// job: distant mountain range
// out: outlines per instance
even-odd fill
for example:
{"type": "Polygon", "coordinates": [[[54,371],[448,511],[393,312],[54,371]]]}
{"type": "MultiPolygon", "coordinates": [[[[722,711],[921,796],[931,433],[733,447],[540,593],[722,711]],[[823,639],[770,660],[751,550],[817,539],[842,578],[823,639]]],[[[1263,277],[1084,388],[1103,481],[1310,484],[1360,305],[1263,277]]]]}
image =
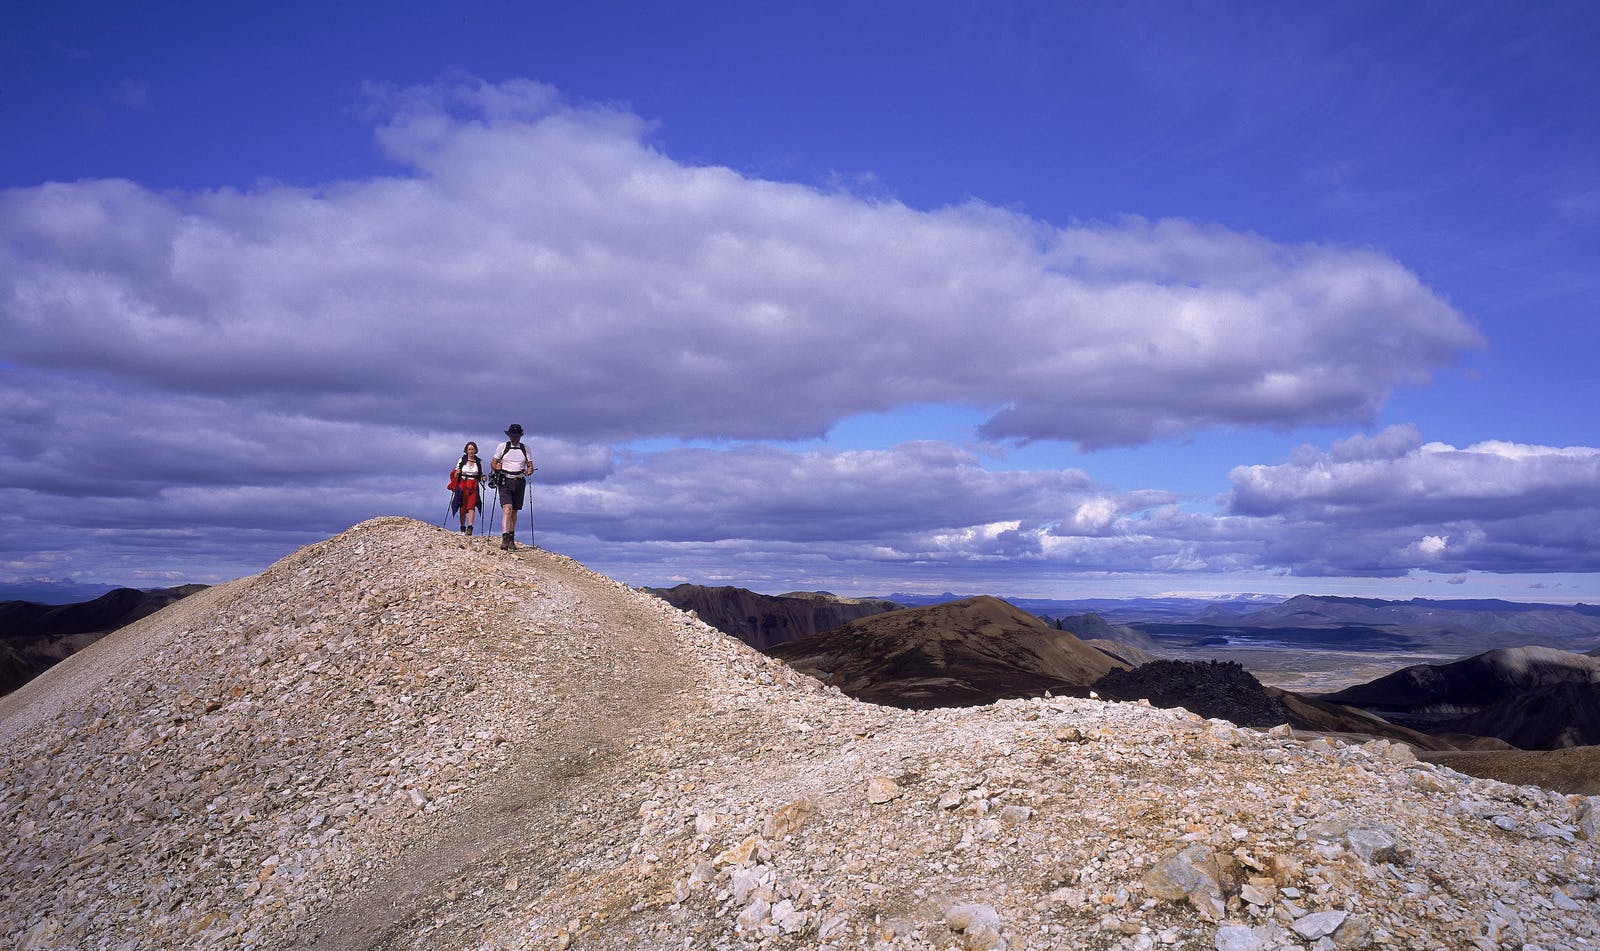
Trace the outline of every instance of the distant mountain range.
{"type": "Polygon", "coordinates": [[[1217,647],[1388,652],[1416,652],[1462,656],[1499,648],[1536,644],[1577,652],[1600,649],[1600,608],[1587,605],[1524,604],[1490,600],[1434,601],[1421,599],[1398,601],[1300,595],[1277,604],[1208,603],[1184,616],[1180,605],[1165,603],[1165,617],[1136,606],[1103,615],[1152,638],[1157,647],[1217,647]]]}
{"type": "MultiPolygon", "coordinates": [[[[1241,614],[1284,601],[1282,597],[1270,595],[1242,594],[1215,598],[1167,597],[1119,599],[1050,599],[1015,597],[1006,598],[1007,603],[1039,616],[1053,618],[1094,613],[1117,624],[1150,621],[1192,621],[1213,612],[1241,614]]],[[[897,593],[886,596],[885,600],[908,606],[929,606],[975,596],[946,593],[937,595],[897,593]]]]}
{"type": "Polygon", "coordinates": [[[1538,644],[1581,652],[1600,647],[1600,607],[1585,605],[1528,604],[1495,600],[1444,601],[1419,599],[1400,601],[1299,595],[1281,603],[1240,614],[1214,610],[1195,619],[1200,623],[1217,624],[1223,617],[1231,628],[1322,630],[1340,628],[1366,628],[1405,638],[1412,646],[1447,647],[1465,654],[1514,645],[1538,644]]]}
{"type": "MultiPolygon", "coordinates": [[[[1116,625],[1135,626],[1149,633],[1176,635],[1176,630],[1150,627],[1158,624],[1203,625],[1186,636],[1225,635],[1232,630],[1245,639],[1259,639],[1261,629],[1325,631],[1343,628],[1366,629],[1383,634],[1389,643],[1436,647],[1447,643],[1465,654],[1516,644],[1541,643],[1581,652],[1600,648],[1600,606],[1580,603],[1569,605],[1484,599],[1435,600],[1431,599],[1391,600],[1312,595],[1283,598],[1271,595],[1250,594],[1211,598],[1177,597],[1115,599],[1057,599],[1007,598],[1007,602],[1042,617],[1055,618],[1093,613],[1116,625]]],[[[948,592],[942,595],[892,594],[885,599],[908,606],[925,606],[963,598],[948,592]]]]}
{"type": "Polygon", "coordinates": [[[142,590],[118,588],[86,602],[64,605],[50,605],[27,601],[0,601],[0,695],[12,691],[61,660],[114,630],[154,613],[172,602],[204,589],[206,585],[186,585],[178,587],[142,590]]]}

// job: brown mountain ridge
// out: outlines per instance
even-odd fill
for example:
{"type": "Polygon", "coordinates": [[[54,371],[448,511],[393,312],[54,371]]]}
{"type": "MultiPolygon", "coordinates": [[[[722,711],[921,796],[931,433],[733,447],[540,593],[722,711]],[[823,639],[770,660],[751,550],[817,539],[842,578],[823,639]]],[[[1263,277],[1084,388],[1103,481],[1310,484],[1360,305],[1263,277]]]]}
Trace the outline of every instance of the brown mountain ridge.
{"type": "Polygon", "coordinates": [[[770,648],[767,653],[859,700],[912,709],[979,705],[1009,698],[1042,696],[1046,693],[1085,696],[1089,685],[1110,671],[1129,665],[1001,600],[987,595],[937,605],[878,614],[825,633],[770,648]]]}
{"type": "Polygon", "coordinates": [[[779,595],[764,595],[742,588],[727,586],[707,586],[684,583],[671,588],[643,588],[680,610],[692,612],[706,623],[759,650],[829,631],[861,618],[900,609],[900,605],[880,599],[856,599],[840,597],[826,592],[795,592],[779,595]]]}

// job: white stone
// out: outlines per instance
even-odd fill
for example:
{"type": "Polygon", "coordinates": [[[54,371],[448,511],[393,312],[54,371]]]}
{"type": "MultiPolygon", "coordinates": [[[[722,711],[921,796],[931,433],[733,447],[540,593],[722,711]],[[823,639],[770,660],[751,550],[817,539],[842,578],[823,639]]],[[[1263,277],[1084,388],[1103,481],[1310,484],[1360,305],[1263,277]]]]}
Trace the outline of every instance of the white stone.
{"type": "Polygon", "coordinates": [[[1250,926],[1229,924],[1219,927],[1214,938],[1214,948],[1218,951],[1265,951],[1266,945],[1250,926]]]}
{"type": "Polygon", "coordinates": [[[1307,940],[1315,940],[1333,934],[1350,914],[1345,910],[1331,910],[1308,914],[1296,920],[1292,926],[1293,930],[1307,940]]]}

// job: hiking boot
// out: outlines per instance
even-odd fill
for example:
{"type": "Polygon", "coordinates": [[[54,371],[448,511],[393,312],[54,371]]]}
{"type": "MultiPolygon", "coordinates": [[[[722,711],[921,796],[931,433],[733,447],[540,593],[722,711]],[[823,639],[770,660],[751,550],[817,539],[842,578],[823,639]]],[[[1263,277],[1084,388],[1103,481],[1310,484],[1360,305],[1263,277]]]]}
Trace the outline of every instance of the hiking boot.
{"type": "Polygon", "coordinates": [[[474,526],[467,526],[462,530],[469,536],[474,535],[474,526]]]}
{"type": "Polygon", "coordinates": [[[500,550],[511,550],[512,544],[511,535],[508,533],[503,533],[500,548],[500,550]]]}

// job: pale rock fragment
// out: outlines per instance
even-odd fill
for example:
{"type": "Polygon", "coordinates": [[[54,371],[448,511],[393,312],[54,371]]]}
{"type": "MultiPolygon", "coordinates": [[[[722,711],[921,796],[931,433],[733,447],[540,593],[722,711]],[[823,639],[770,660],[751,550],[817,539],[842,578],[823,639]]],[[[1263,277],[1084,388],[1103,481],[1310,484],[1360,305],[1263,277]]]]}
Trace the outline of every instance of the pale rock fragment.
{"type": "Polygon", "coordinates": [[[1409,858],[1409,849],[1404,846],[1394,832],[1386,829],[1365,828],[1363,829],[1351,829],[1346,835],[1346,839],[1352,852],[1365,861],[1372,864],[1405,864],[1409,858]]]}
{"type": "Polygon", "coordinates": [[[761,886],[763,877],[771,870],[765,865],[752,866],[735,868],[732,872],[730,878],[730,884],[734,901],[739,904],[747,904],[752,894],[761,886]]]}
{"type": "Polygon", "coordinates": [[[1171,901],[1187,900],[1203,918],[1209,921],[1221,921],[1225,913],[1222,891],[1216,875],[1215,852],[1205,844],[1195,844],[1176,854],[1165,857],[1144,875],[1143,880],[1146,890],[1155,897],[1171,901]]]}
{"type": "Polygon", "coordinates": [[[1345,921],[1350,916],[1346,910],[1331,910],[1312,913],[1302,916],[1293,923],[1292,929],[1304,939],[1313,941],[1333,934],[1345,921]]]}
{"type": "Polygon", "coordinates": [[[799,830],[817,811],[817,804],[809,798],[801,798],[780,806],[763,824],[762,836],[769,840],[776,840],[799,830]]]}
{"type": "Polygon", "coordinates": [[[792,900],[784,899],[771,908],[771,920],[776,925],[786,934],[793,934],[802,930],[807,926],[810,917],[808,913],[796,909],[792,900]]]}
{"type": "Polygon", "coordinates": [[[1383,753],[1384,758],[1391,762],[1402,764],[1409,764],[1418,762],[1414,749],[1406,743],[1396,743],[1388,747],[1383,753]]]}
{"type": "Polygon", "coordinates": [[[1218,951],[1266,951],[1267,945],[1251,926],[1230,924],[1219,928],[1214,938],[1214,948],[1218,951]]]}
{"type": "Polygon", "coordinates": [[[953,930],[962,933],[965,947],[973,951],[1003,951],[1008,946],[1001,934],[1001,921],[995,909],[988,904],[971,903],[956,905],[950,908],[945,915],[945,922],[953,930]]]}
{"type": "Polygon", "coordinates": [[[752,930],[758,928],[766,921],[771,910],[770,904],[765,900],[757,898],[748,905],[737,917],[736,921],[739,927],[746,930],[752,930]]]}
{"type": "Polygon", "coordinates": [[[867,786],[867,797],[870,804],[884,804],[902,796],[904,791],[900,785],[890,778],[882,776],[874,776],[869,779],[867,786]]]}
{"type": "Polygon", "coordinates": [[[760,840],[758,836],[750,836],[740,842],[729,847],[717,855],[713,861],[717,865],[737,865],[749,860],[758,847],[760,840]]]}
{"type": "Polygon", "coordinates": [[[1579,834],[1584,838],[1591,841],[1600,841],[1600,796],[1590,796],[1577,808],[1576,823],[1579,834]]]}
{"type": "Polygon", "coordinates": [[[1370,947],[1374,942],[1372,926],[1366,917],[1361,915],[1351,915],[1336,928],[1331,937],[1336,947],[1342,949],[1357,949],[1370,947]]]}

